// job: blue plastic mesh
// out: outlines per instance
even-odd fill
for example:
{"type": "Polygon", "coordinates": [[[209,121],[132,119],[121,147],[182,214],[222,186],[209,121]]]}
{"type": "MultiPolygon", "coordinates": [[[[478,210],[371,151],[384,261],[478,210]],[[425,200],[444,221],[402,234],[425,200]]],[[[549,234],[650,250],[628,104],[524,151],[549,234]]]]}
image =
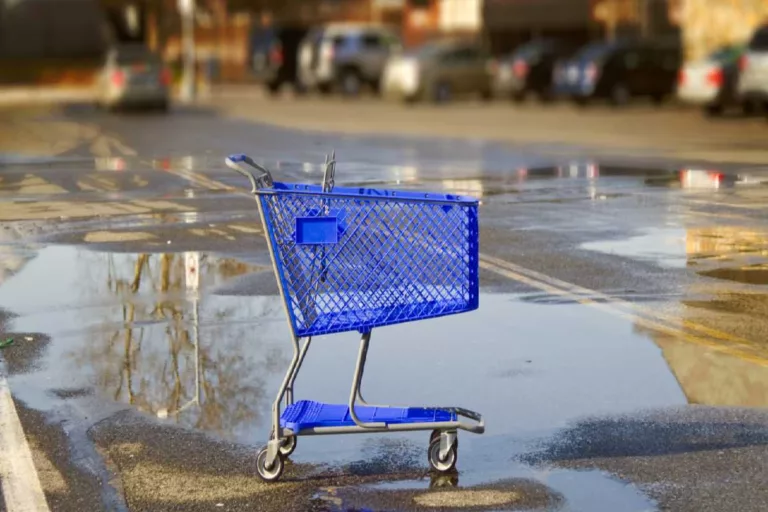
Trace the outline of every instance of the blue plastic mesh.
{"type": "Polygon", "coordinates": [[[260,199],[294,333],[301,337],[355,330],[366,332],[375,327],[470,311],[478,307],[478,236],[477,203],[474,199],[449,195],[364,189],[336,189],[329,195],[316,186],[275,183],[260,199]],[[338,243],[305,245],[296,243],[296,218],[331,216],[337,219],[338,243]]]}

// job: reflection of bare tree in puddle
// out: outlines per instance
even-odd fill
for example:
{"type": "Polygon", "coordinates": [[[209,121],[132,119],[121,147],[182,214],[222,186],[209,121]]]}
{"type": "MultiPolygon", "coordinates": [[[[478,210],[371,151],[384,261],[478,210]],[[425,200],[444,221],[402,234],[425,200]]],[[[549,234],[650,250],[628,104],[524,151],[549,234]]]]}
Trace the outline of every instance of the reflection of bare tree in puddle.
{"type": "MultiPolygon", "coordinates": [[[[110,334],[98,329],[92,332],[88,343],[72,356],[77,366],[93,368],[96,386],[115,400],[128,403],[140,410],[163,417],[171,417],[181,425],[213,431],[226,437],[235,434],[239,427],[262,423],[260,412],[265,399],[265,376],[287,364],[278,348],[267,350],[256,358],[248,356],[259,348],[259,340],[253,338],[253,324],[227,323],[237,311],[233,308],[205,309],[204,316],[211,323],[199,325],[200,304],[197,293],[189,296],[190,275],[197,279],[200,274],[216,272],[220,278],[246,272],[248,268],[226,259],[216,260],[204,258],[199,267],[190,269],[183,255],[172,254],[120,256],[121,262],[112,254],[107,256],[107,288],[110,295],[118,298],[123,327],[110,334]]],[[[116,319],[104,318],[105,324],[116,319]]],[[[258,317],[271,313],[265,310],[258,317]]]]}

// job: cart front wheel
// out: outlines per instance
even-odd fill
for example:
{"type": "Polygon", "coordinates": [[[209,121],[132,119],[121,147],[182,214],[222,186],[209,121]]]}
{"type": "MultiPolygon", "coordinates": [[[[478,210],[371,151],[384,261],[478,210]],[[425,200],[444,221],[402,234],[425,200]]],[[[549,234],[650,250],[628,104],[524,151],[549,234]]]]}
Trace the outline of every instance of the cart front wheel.
{"type": "Polygon", "coordinates": [[[295,450],[297,446],[297,436],[291,436],[284,440],[280,447],[280,451],[281,455],[287,457],[291,455],[295,450]]]}
{"type": "Polygon", "coordinates": [[[281,454],[279,454],[270,468],[266,468],[267,454],[267,445],[258,452],[257,459],[257,471],[260,478],[266,482],[276,482],[281,476],[284,469],[284,462],[281,454]]]}
{"type": "Polygon", "coordinates": [[[455,469],[457,458],[457,447],[455,442],[444,459],[440,459],[440,435],[431,440],[428,451],[428,458],[430,466],[436,471],[443,473],[449,472],[455,469]]]}
{"type": "MultiPolygon", "coordinates": [[[[281,441],[280,452],[283,456],[287,457],[291,455],[295,451],[297,444],[297,437],[294,435],[282,439],[281,441]]],[[[269,440],[274,438],[274,427],[270,432],[269,440]]]]}

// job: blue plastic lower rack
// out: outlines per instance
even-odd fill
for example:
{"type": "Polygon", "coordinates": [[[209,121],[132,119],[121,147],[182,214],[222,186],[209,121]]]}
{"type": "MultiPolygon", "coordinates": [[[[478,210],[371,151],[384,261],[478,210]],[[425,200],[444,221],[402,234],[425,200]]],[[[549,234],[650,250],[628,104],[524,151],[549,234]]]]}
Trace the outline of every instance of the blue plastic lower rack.
{"type": "MultiPolygon", "coordinates": [[[[332,404],[303,400],[286,407],[280,418],[280,428],[287,428],[296,434],[304,430],[320,427],[355,427],[356,425],[349,413],[348,405],[332,404]]],[[[360,419],[365,422],[382,422],[388,424],[431,423],[454,421],[458,420],[455,412],[439,409],[403,407],[355,406],[355,412],[360,419]]]]}

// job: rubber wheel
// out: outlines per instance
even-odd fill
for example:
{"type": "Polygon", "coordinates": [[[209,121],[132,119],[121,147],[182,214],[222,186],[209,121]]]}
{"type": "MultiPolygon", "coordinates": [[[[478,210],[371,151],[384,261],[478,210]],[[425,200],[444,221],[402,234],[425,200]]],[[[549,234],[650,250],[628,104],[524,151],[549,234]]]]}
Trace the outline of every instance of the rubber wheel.
{"type": "MultiPolygon", "coordinates": [[[[295,450],[297,446],[297,436],[291,436],[282,440],[282,443],[280,447],[280,452],[283,456],[287,457],[291,455],[295,450]]],[[[269,439],[274,439],[274,430],[271,429],[269,439]]]]}
{"type": "Polygon", "coordinates": [[[453,471],[455,468],[457,460],[457,447],[455,443],[449,451],[445,459],[441,460],[439,456],[440,448],[440,438],[439,436],[430,442],[428,452],[428,460],[432,469],[440,473],[447,473],[453,471]]]}
{"type": "Polygon", "coordinates": [[[704,111],[705,115],[709,117],[717,117],[722,115],[724,110],[723,105],[719,104],[712,104],[705,106],[704,111]]]}
{"type": "Polygon", "coordinates": [[[539,103],[544,104],[551,104],[554,100],[554,95],[552,91],[548,89],[538,90],[536,95],[539,103]]]}
{"type": "Polygon", "coordinates": [[[280,452],[283,456],[287,457],[291,455],[295,450],[297,446],[297,436],[291,436],[284,440],[284,441],[280,448],[280,452]]]}
{"type": "Polygon", "coordinates": [[[573,102],[576,106],[581,107],[586,107],[590,104],[591,100],[589,97],[581,96],[572,99],[573,102]]]}
{"type": "MultiPolygon", "coordinates": [[[[429,442],[432,443],[434,439],[439,438],[441,431],[436,429],[431,432],[429,442]]],[[[458,435],[453,446],[457,449],[458,449],[459,443],[458,435]]]]}
{"type": "Polygon", "coordinates": [[[527,92],[525,91],[520,91],[522,92],[517,92],[512,94],[511,98],[514,103],[520,104],[525,102],[527,98],[527,92]]]}
{"type": "Polygon", "coordinates": [[[440,104],[446,103],[450,101],[452,96],[450,84],[446,82],[439,82],[434,85],[433,91],[433,102],[440,104]]]}
{"type": "Polygon", "coordinates": [[[651,98],[652,102],[657,106],[661,106],[664,102],[665,100],[665,95],[663,94],[653,94],[651,98]]]}
{"type": "Polygon", "coordinates": [[[352,97],[358,96],[360,93],[363,85],[361,78],[357,72],[353,70],[346,70],[341,75],[339,81],[339,89],[345,96],[352,97]]]}
{"type": "Polygon", "coordinates": [[[629,91],[625,85],[620,83],[616,83],[611,89],[610,98],[612,105],[617,106],[623,106],[629,103],[630,97],[631,96],[629,91]]]}
{"type": "Polygon", "coordinates": [[[266,482],[275,482],[281,478],[284,468],[284,463],[282,455],[279,453],[274,463],[272,468],[267,469],[266,465],[267,451],[267,446],[265,446],[257,453],[257,471],[260,478],[266,482]]]}

